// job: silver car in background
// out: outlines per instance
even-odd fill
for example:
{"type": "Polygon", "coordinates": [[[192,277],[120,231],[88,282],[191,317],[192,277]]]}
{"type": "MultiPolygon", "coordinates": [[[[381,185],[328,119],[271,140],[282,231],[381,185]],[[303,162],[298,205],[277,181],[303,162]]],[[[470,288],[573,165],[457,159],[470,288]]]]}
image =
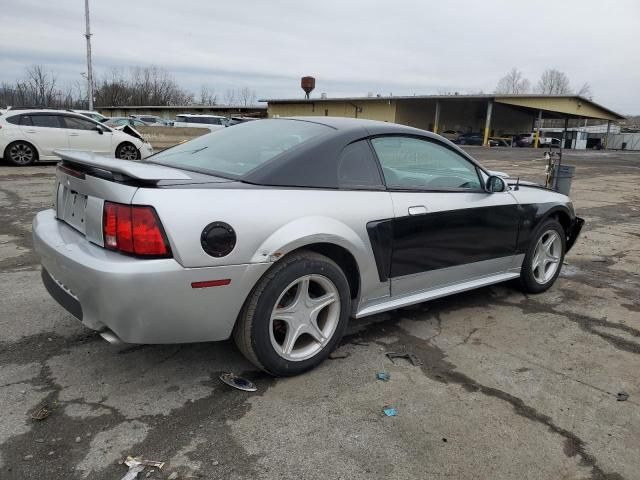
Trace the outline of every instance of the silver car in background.
{"type": "Polygon", "coordinates": [[[295,375],[318,365],[338,345],[349,320],[512,279],[519,279],[526,292],[539,293],[550,287],[559,274],[565,253],[574,244],[582,225],[567,197],[536,185],[511,182],[486,170],[466,153],[442,137],[418,129],[381,122],[323,117],[250,121],[179,145],[140,162],[120,161],[82,152],[58,152],[64,161],[57,167],[55,208],[38,213],[33,224],[34,245],[41,259],[43,282],[53,297],[77,318],[109,340],[133,343],[170,343],[226,340],[232,335],[241,351],[257,366],[274,375],[295,375]]]}

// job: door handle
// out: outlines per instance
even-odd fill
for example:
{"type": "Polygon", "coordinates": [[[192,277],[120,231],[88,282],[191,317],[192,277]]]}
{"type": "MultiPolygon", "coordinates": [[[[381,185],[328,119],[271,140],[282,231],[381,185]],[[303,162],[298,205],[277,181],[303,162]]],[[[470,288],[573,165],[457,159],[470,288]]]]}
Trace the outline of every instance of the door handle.
{"type": "Polygon", "coordinates": [[[408,207],[408,214],[413,216],[418,215],[423,215],[428,213],[428,212],[427,208],[423,205],[418,205],[416,206],[412,206],[408,207]]]}
{"type": "Polygon", "coordinates": [[[27,130],[26,133],[38,133],[34,130],[27,130]]]}
{"type": "Polygon", "coordinates": [[[79,136],[79,134],[77,133],[70,133],[69,136],[79,136]]]}

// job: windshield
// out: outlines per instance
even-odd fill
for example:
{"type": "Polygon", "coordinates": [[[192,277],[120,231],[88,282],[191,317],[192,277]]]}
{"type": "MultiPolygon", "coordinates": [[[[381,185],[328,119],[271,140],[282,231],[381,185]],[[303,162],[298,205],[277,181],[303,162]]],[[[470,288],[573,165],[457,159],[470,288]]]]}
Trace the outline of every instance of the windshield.
{"type": "Polygon", "coordinates": [[[249,122],[202,136],[154,155],[149,159],[154,163],[227,177],[238,178],[279,155],[313,138],[331,132],[331,128],[324,125],[302,121],[277,119],[249,122]]]}

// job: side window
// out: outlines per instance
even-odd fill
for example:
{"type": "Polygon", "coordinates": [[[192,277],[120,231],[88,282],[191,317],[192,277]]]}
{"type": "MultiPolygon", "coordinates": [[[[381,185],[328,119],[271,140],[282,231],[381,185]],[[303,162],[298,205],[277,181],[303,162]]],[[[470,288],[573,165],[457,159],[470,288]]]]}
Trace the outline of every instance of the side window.
{"type": "Polygon", "coordinates": [[[31,119],[31,116],[27,115],[21,115],[20,118],[20,125],[31,126],[33,125],[33,123],[31,119]]]}
{"type": "Polygon", "coordinates": [[[76,117],[64,116],[63,119],[66,128],[70,129],[83,130],[94,130],[96,127],[95,123],[88,120],[76,117]]]}
{"type": "Polygon", "coordinates": [[[22,124],[21,123],[21,119],[26,116],[23,115],[13,115],[15,116],[7,117],[6,121],[11,124],[18,125],[22,124]]]}
{"type": "Polygon", "coordinates": [[[376,161],[366,140],[362,140],[353,143],[345,147],[340,156],[338,164],[338,183],[340,188],[372,188],[379,189],[383,188],[378,167],[376,161]]]}
{"type": "Polygon", "coordinates": [[[60,128],[62,127],[59,121],[59,115],[31,115],[31,120],[34,127],[60,128]]]}
{"type": "Polygon", "coordinates": [[[476,167],[469,161],[459,154],[436,142],[412,137],[391,136],[375,138],[371,140],[382,167],[387,187],[406,189],[481,189],[481,184],[476,167]]]}

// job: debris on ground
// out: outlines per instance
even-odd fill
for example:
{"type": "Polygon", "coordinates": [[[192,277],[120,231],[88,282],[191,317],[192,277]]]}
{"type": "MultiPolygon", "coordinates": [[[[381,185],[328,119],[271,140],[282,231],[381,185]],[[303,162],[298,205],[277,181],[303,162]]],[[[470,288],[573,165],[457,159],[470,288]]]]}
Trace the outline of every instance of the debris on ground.
{"type": "Polygon", "coordinates": [[[402,353],[398,352],[388,352],[384,354],[391,360],[391,362],[395,364],[394,359],[398,358],[402,358],[406,359],[410,362],[415,366],[421,366],[422,362],[414,353],[410,352],[406,352],[402,353]]]}
{"type": "Polygon", "coordinates": [[[52,411],[47,405],[42,405],[32,412],[31,417],[33,420],[40,421],[44,420],[49,417],[52,411]]]}
{"type": "Polygon", "coordinates": [[[629,398],[629,394],[623,391],[617,393],[617,401],[625,401],[629,398]]]}
{"type": "Polygon", "coordinates": [[[397,411],[395,408],[386,406],[388,407],[386,407],[383,408],[383,412],[385,416],[390,417],[397,416],[397,411]]]}
{"type": "Polygon", "coordinates": [[[250,381],[244,378],[237,376],[230,372],[220,374],[220,380],[224,383],[232,387],[240,390],[249,392],[253,392],[257,391],[257,387],[250,381]]]}
{"type": "Polygon", "coordinates": [[[143,459],[142,457],[136,457],[128,456],[123,463],[129,467],[127,474],[120,480],[134,480],[138,478],[138,474],[142,472],[147,467],[151,467],[155,468],[162,469],[165,463],[166,462],[161,462],[143,459]]]}
{"type": "Polygon", "coordinates": [[[385,381],[389,381],[390,377],[390,375],[388,372],[384,371],[381,371],[376,373],[376,377],[378,380],[385,381]]]}
{"type": "Polygon", "coordinates": [[[178,474],[177,472],[173,472],[173,474],[172,472],[170,476],[169,474],[168,480],[176,480],[178,478],[178,474]]]}
{"type": "Polygon", "coordinates": [[[335,351],[331,353],[330,353],[328,358],[331,359],[344,359],[350,356],[350,353],[348,352],[339,352],[335,351]]]}

